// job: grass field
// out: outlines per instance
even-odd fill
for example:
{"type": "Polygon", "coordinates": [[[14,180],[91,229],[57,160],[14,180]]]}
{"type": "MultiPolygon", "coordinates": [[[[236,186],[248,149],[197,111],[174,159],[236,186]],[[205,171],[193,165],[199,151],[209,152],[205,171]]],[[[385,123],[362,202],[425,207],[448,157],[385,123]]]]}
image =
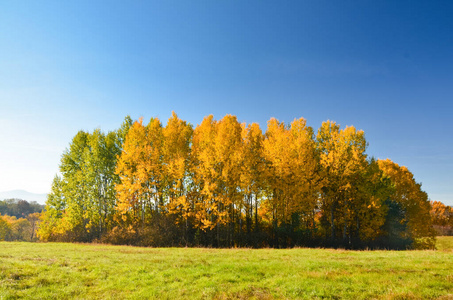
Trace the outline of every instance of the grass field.
{"type": "Polygon", "coordinates": [[[445,251],[453,251],[453,236],[439,236],[437,237],[436,238],[436,247],[438,250],[445,251]]]}
{"type": "Polygon", "coordinates": [[[28,243],[0,242],[0,299],[13,299],[17,298],[40,299],[82,298],[87,299],[136,299],[153,298],[166,299],[191,298],[195,299],[228,298],[249,298],[262,299],[281,298],[382,299],[435,298],[453,299],[453,238],[439,238],[439,251],[352,251],[321,249],[290,249],[286,250],[266,249],[255,250],[249,249],[153,248],[144,248],[121,246],[48,243],[28,243]]]}

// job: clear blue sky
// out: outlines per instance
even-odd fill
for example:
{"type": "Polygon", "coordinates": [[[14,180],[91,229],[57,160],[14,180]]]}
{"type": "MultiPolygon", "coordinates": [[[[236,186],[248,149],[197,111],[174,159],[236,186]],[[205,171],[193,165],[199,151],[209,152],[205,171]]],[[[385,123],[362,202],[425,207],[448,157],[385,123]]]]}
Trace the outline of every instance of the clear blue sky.
{"type": "Polygon", "coordinates": [[[92,130],[98,127],[106,131],[117,128],[126,115],[148,118],[156,115],[165,123],[173,109],[182,118],[195,125],[211,113],[218,119],[229,113],[237,115],[240,121],[259,122],[264,130],[268,118],[275,117],[286,123],[303,116],[316,130],[324,120],[334,120],[343,126],[352,125],[365,131],[369,145],[368,153],[378,158],[388,158],[409,168],[432,198],[453,206],[453,1],[127,1],[1,1],[0,6],[0,191],[22,189],[38,193],[48,192],[53,177],[58,169],[60,156],[78,130],[92,130]]]}

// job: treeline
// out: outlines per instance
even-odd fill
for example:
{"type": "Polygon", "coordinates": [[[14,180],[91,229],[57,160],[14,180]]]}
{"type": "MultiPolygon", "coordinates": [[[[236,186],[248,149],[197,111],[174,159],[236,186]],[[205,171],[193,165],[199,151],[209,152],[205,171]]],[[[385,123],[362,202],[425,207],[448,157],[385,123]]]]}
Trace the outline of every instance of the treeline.
{"type": "Polygon", "coordinates": [[[7,199],[5,200],[0,200],[0,241],[36,241],[37,237],[36,233],[40,218],[40,214],[43,210],[44,206],[34,201],[30,202],[20,199],[7,199]]]}
{"type": "Polygon", "coordinates": [[[22,218],[26,217],[30,214],[36,213],[40,213],[44,210],[45,206],[40,204],[35,201],[29,202],[25,200],[13,198],[11,199],[0,200],[0,215],[6,215],[13,216],[17,218],[22,218]]]}
{"type": "Polygon", "coordinates": [[[366,154],[367,143],[364,132],[351,127],[342,128],[334,122],[325,121],[315,133],[302,117],[287,125],[275,119],[268,120],[267,129],[264,134],[258,124],[240,124],[235,116],[227,115],[219,121],[208,115],[196,128],[173,114],[164,127],[158,118],[152,118],[148,124],[127,117],[118,130],[106,133],[96,130],[91,133],[79,131],[61,158],[60,175],[55,177],[39,230],[40,239],[47,241],[94,241],[151,246],[274,247],[314,246],[357,248],[388,248],[397,249],[434,247],[434,233],[430,214],[431,206],[427,196],[408,169],[388,160],[376,160],[366,154]]]}
{"type": "Polygon", "coordinates": [[[431,208],[431,214],[433,222],[433,226],[436,231],[436,235],[453,235],[453,207],[444,205],[442,202],[436,201],[431,201],[432,210],[431,208]]]}

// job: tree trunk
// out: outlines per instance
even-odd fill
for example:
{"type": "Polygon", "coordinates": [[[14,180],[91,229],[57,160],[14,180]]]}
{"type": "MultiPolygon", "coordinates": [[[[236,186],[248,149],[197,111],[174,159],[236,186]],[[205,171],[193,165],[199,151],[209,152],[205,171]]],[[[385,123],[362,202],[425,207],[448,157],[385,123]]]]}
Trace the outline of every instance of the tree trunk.
{"type": "Polygon", "coordinates": [[[335,231],[334,214],[334,204],[332,204],[331,207],[331,240],[332,244],[334,243],[335,239],[335,231]]]}

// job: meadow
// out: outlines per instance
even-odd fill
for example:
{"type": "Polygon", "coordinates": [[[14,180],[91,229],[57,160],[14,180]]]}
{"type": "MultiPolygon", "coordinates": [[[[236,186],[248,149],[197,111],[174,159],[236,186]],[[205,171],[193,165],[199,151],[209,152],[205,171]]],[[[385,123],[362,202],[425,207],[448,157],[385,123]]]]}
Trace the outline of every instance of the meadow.
{"type": "Polygon", "coordinates": [[[0,299],[65,299],[69,298],[84,299],[141,299],[148,298],[171,299],[227,299],[234,298],[271,299],[275,298],[292,299],[314,299],[318,298],[337,299],[386,299],[453,298],[453,237],[439,237],[437,251],[351,251],[327,249],[222,249],[196,248],[147,248],[91,244],[0,242],[0,299]]]}

